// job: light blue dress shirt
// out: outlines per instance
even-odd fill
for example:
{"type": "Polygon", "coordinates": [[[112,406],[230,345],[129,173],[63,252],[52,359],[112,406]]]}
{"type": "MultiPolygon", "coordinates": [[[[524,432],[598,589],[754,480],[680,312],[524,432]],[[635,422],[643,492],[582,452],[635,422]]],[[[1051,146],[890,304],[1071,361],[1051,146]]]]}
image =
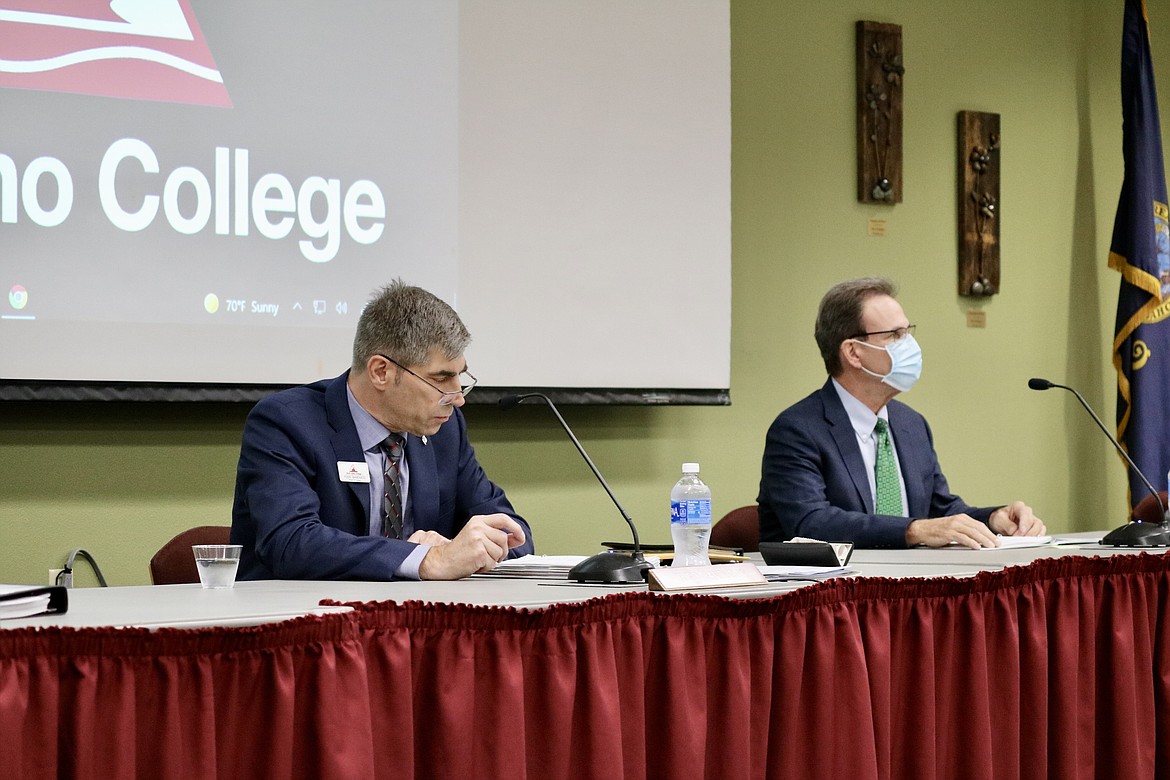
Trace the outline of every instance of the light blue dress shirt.
{"type": "MultiPolygon", "coordinates": [[[[379,422],[357,402],[347,384],[346,390],[349,409],[357,430],[370,476],[370,536],[383,536],[384,475],[386,464],[386,455],[381,445],[391,431],[379,422]]],[[[414,531],[409,512],[409,469],[407,460],[404,456],[399,465],[403,511],[403,538],[409,537],[414,531]]],[[[431,549],[430,545],[420,544],[407,557],[395,572],[395,576],[419,580],[419,568],[424,557],[431,549]]],[[[409,438],[409,434],[403,433],[404,438],[409,438]]]]}

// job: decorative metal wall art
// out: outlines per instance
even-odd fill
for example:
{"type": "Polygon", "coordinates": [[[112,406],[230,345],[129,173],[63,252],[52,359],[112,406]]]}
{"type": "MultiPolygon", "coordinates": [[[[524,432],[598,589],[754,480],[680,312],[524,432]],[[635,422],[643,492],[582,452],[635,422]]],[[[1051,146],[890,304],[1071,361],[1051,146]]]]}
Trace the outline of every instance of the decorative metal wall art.
{"type": "Polygon", "coordinates": [[[1000,292],[1000,114],[967,111],[957,113],[958,212],[959,264],[959,295],[987,297],[1000,292]]]}
{"type": "Polygon", "coordinates": [[[901,26],[868,21],[857,21],[856,26],[857,117],[857,152],[858,196],[859,202],[895,204],[902,200],[903,75],[901,26]]]}

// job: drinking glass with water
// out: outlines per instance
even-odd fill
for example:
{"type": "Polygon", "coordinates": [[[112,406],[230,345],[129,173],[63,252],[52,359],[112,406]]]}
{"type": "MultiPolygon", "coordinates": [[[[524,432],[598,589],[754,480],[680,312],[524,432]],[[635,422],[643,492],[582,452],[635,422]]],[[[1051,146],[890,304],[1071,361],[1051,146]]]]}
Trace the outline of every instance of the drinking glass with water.
{"type": "Polygon", "coordinates": [[[213,589],[225,589],[233,587],[243,545],[194,545],[193,550],[201,583],[204,588],[213,589]]]}

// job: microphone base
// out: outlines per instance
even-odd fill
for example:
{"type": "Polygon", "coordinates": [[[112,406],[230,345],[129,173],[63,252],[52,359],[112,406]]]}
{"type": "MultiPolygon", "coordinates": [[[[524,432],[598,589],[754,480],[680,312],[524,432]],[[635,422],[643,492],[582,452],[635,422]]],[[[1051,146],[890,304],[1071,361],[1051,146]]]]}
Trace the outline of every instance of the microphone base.
{"type": "Polygon", "coordinates": [[[644,559],[640,552],[629,554],[607,551],[590,557],[573,567],[568,574],[569,579],[585,583],[643,583],[652,564],[644,559]]]}
{"type": "Polygon", "coordinates": [[[1170,530],[1165,525],[1153,523],[1130,522],[1110,532],[1102,539],[1101,544],[1107,546],[1146,548],[1170,547],[1170,530]]]}

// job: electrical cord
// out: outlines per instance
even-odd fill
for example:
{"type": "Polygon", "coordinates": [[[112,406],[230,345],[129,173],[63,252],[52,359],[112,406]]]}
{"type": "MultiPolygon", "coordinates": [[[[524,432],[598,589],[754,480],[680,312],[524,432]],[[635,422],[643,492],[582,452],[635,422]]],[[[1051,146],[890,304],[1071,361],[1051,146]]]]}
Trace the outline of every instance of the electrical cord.
{"type": "Polygon", "coordinates": [[[97,562],[89,552],[81,548],[76,548],[68,557],[61,572],[59,572],[56,578],[56,584],[60,585],[63,584],[67,587],[72,587],[73,570],[75,559],[80,556],[89,562],[96,576],[101,587],[108,587],[108,584],[103,575],[97,562]]]}

